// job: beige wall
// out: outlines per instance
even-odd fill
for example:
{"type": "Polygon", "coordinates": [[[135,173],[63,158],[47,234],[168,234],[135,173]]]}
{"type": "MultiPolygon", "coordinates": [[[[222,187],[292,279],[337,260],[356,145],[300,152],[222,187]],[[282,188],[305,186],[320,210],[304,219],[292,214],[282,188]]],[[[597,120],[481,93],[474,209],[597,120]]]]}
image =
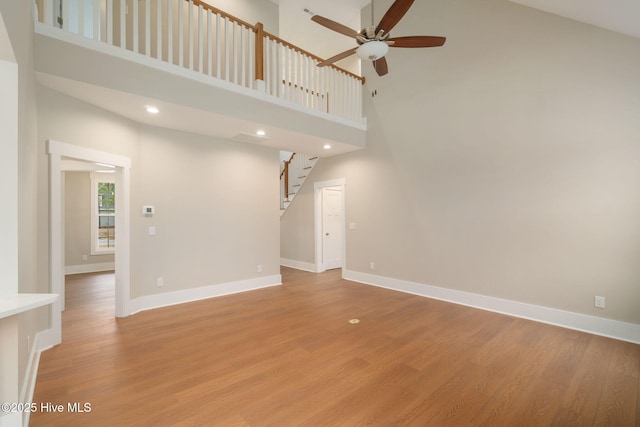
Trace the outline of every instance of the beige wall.
{"type": "MultiPolygon", "coordinates": [[[[131,158],[131,210],[132,214],[131,245],[131,298],[136,297],[279,274],[278,197],[278,151],[250,145],[218,140],[181,132],[175,132],[137,124],[100,109],[39,86],[38,91],[39,131],[42,147],[40,161],[46,171],[44,139],[52,139],[125,156],[131,158]],[[142,205],[153,205],[157,211],[153,218],[145,218],[142,213],[142,205]],[[157,236],[147,236],[150,225],[156,226],[157,236]],[[156,277],[164,277],[164,288],[156,287],[156,277]],[[263,265],[263,273],[257,273],[257,264],[263,265]]],[[[41,212],[42,234],[47,235],[46,212],[41,212]]],[[[48,186],[44,179],[40,186],[48,186]]],[[[42,202],[47,203],[45,193],[42,202]]]]}
{"type": "Polygon", "coordinates": [[[66,171],[65,175],[64,204],[65,236],[65,266],[79,266],[87,264],[114,263],[114,255],[91,255],[91,248],[91,178],[89,172],[74,172],[66,171]],[[83,255],[87,255],[87,261],[83,260],[83,255]]]}
{"type": "Polygon", "coordinates": [[[390,74],[383,78],[374,77],[366,66],[367,93],[377,90],[377,97],[364,97],[369,126],[367,150],[320,161],[282,220],[282,257],[313,263],[313,232],[309,218],[313,182],[345,177],[347,222],[357,222],[357,230],[347,230],[347,269],[640,324],[640,268],[640,74],[639,40],[500,0],[477,2],[469,0],[457,2],[435,1],[417,2],[392,35],[426,34],[447,36],[447,45],[438,49],[410,50],[392,49],[388,57],[390,74]],[[593,295],[606,296],[607,310],[594,309],[593,295]],[[369,261],[375,261],[376,271],[369,270],[369,261]]]}
{"type": "Polygon", "coordinates": [[[228,13],[246,22],[254,25],[258,22],[263,23],[265,31],[269,32],[277,36],[279,32],[279,18],[278,5],[268,0],[204,0],[204,2],[228,13]]]}

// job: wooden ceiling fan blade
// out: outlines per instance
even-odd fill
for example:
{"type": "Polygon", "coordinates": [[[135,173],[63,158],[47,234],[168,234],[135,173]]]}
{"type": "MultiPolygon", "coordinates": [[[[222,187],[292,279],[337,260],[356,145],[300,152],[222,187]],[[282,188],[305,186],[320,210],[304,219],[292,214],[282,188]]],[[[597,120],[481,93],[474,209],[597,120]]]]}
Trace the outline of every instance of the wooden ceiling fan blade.
{"type": "Polygon", "coordinates": [[[342,34],[350,37],[355,38],[358,34],[358,32],[344,25],[327,18],[323,17],[319,15],[312,15],[311,20],[325,27],[342,34]]]}
{"type": "Polygon", "coordinates": [[[383,57],[374,61],[373,62],[373,66],[376,72],[379,76],[383,76],[387,74],[388,72],[388,65],[385,57],[383,57]]]}
{"type": "Polygon", "coordinates": [[[390,32],[393,27],[399,22],[406,13],[411,6],[415,0],[396,0],[388,10],[380,21],[375,31],[377,35],[381,29],[385,34],[390,32]]]}
{"type": "Polygon", "coordinates": [[[444,45],[446,39],[445,37],[431,36],[410,36],[406,37],[399,37],[386,39],[391,47],[408,48],[419,48],[436,47],[444,45]]]}
{"type": "Polygon", "coordinates": [[[358,48],[359,47],[355,47],[353,48],[338,54],[321,62],[317,64],[318,67],[322,67],[331,64],[347,57],[355,53],[358,48]]]}

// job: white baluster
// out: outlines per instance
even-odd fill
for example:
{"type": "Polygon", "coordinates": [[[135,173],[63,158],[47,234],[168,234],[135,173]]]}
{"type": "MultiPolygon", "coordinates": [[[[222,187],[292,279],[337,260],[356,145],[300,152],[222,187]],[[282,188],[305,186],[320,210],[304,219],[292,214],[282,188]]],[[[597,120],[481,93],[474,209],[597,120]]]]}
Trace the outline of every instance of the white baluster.
{"type": "MultiPolygon", "coordinates": [[[[255,58],[256,56],[256,38],[254,33],[252,29],[247,29],[248,45],[248,83],[250,84],[256,80],[255,58]]],[[[263,77],[266,87],[267,60],[266,55],[266,51],[268,42],[268,38],[264,36],[263,41],[263,77]]]]}
{"type": "Polygon", "coordinates": [[[228,17],[225,17],[225,80],[230,82],[230,56],[229,35],[229,21],[228,17]]]}
{"type": "Polygon", "coordinates": [[[93,0],[93,8],[92,12],[93,18],[93,40],[100,41],[100,0],[93,0]]]}
{"type": "Polygon", "coordinates": [[[240,38],[237,34],[238,32],[238,25],[234,20],[232,28],[233,39],[232,37],[233,47],[233,61],[234,65],[233,70],[233,82],[238,85],[238,81],[239,65],[238,63],[240,47],[238,42],[240,38]]]}
{"type": "Polygon", "coordinates": [[[203,9],[202,5],[199,5],[198,10],[198,69],[201,74],[203,71],[204,54],[203,45],[203,38],[204,34],[203,25],[203,19],[202,12],[203,14],[203,9]]]}
{"type": "Polygon", "coordinates": [[[135,53],[139,53],[139,24],[138,20],[139,12],[139,7],[138,2],[134,0],[132,3],[132,16],[133,14],[132,23],[132,49],[135,53]]]}
{"type": "Polygon", "coordinates": [[[245,46],[246,39],[245,34],[246,28],[243,26],[241,26],[240,29],[240,79],[239,83],[246,88],[246,58],[247,50],[245,46]]]}
{"type": "Polygon", "coordinates": [[[151,54],[151,13],[150,0],[145,0],[145,55],[150,56],[151,54]]]}
{"type": "MultiPolygon", "coordinates": [[[[173,31],[173,12],[174,4],[173,6],[175,0],[168,0],[167,7],[167,60],[169,63],[174,64],[173,49],[174,40],[173,31]]],[[[183,1],[179,0],[177,1],[183,1]]]]}
{"type": "Polygon", "coordinates": [[[62,17],[61,15],[62,20],[62,24],[60,28],[65,29],[63,30],[69,31],[69,17],[70,13],[69,0],[62,0],[62,17]]]}
{"type": "Polygon", "coordinates": [[[314,76],[315,109],[319,111],[321,110],[321,104],[320,81],[320,69],[316,65],[316,61],[312,60],[310,65],[312,68],[314,76]]]}
{"type": "Polygon", "coordinates": [[[303,96],[300,104],[306,107],[309,107],[309,95],[310,95],[309,91],[310,83],[309,85],[308,72],[307,61],[308,57],[304,54],[300,53],[300,58],[301,76],[302,80],[301,84],[302,88],[302,92],[301,92],[303,96]]]}
{"type": "Polygon", "coordinates": [[[188,9],[188,59],[189,69],[193,71],[194,63],[194,32],[193,13],[194,15],[193,1],[189,0],[188,9]]]}
{"type": "Polygon", "coordinates": [[[284,63],[283,62],[284,67],[283,69],[285,73],[285,87],[286,93],[285,91],[286,98],[284,99],[290,100],[291,96],[293,81],[292,70],[291,66],[292,60],[292,52],[287,46],[283,45],[283,49],[284,55],[283,59],[284,63]]]}
{"type": "Polygon", "coordinates": [[[54,9],[53,0],[45,0],[44,5],[44,20],[43,22],[49,26],[55,26],[54,22],[55,20],[55,13],[53,9],[54,9]]]}
{"type": "Polygon", "coordinates": [[[113,0],[107,0],[106,15],[106,24],[107,40],[107,44],[112,45],[113,43],[113,0]]]}
{"type": "Polygon", "coordinates": [[[126,50],[126,18],[127,14],[126,7],[126,0],[120,0],[119,16],[120,36],[120,47],[126,50]]]}
{"type": "Polygon", "coordinates": [[[212,71],[213,63],[213,39],[212,18],[212,14],[211,10],[207,10],[207,72],[210,77],[213,73],[212,71]]]}
{"type": "Polygon", "coordinates": [[[162,43],[163,35],[162,30],[163,32],[162,15],[162,4],[163,4],[162,0],[156,0],[156,7],[157,8],[156,15],[156,57],[161,60],[163,59],[163,52],[162,43]]]}
{"type": "Polygon", "coordinates": [[[221,18],[219,14],[216,14],[216,77],[221,78],[221,18]]]}
{"type": "Polygon", "coordinates": [[[178,63],[180,67],[184,67],[184,8],[185,2],[182,0],[177,0],[178,8],[178,63]]]}

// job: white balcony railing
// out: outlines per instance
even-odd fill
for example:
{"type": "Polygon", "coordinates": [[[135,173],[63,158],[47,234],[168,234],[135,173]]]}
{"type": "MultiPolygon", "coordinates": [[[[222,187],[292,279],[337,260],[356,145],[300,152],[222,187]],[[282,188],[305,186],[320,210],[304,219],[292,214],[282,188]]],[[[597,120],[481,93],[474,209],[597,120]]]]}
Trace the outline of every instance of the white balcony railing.
{"type": "Polygon", "coordinates": [[[61,30],[131,51],[254,90],[260,91],[316,111],[320,111],[357,123],[362,123],[362,90],[363,78],[334,66],[316,67],[322,59],[264,31],[261,23],[253,25],[236,18],[199,0],[36,0],[39,22],[55,27],[61,30]]]}

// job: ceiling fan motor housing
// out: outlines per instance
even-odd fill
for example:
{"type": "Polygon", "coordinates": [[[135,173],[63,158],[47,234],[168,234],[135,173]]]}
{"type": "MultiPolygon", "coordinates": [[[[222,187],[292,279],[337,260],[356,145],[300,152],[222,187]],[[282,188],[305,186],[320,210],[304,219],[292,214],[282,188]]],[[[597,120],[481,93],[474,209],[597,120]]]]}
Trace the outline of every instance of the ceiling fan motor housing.
{"type": "Polygon", "coordinates": [[[385,33],[384,30],[381,30],[376,34],[374,26],[369,26],[362,29],[356,38],[357,42],[362,45],[363,44],[372,41],[384,41],[388,39],[391,33],[385,33]]]}

